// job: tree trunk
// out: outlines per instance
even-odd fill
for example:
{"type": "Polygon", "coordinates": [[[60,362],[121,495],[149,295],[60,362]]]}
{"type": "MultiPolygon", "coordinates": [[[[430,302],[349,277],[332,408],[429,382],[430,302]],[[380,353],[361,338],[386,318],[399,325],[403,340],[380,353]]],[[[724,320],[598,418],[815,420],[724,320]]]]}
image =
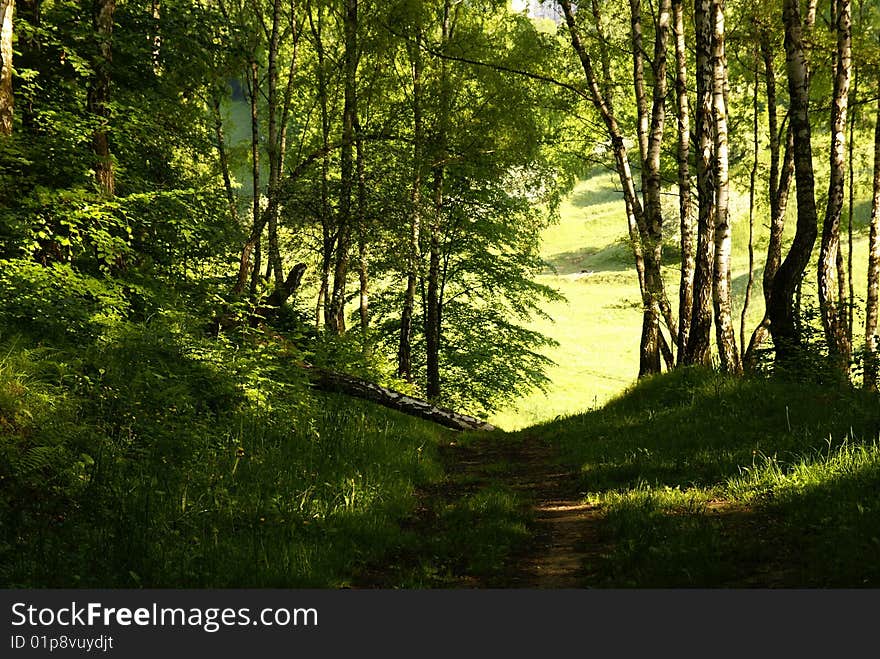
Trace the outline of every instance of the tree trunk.
{"type": "Polygon", "coordinates": [[[831,107],[831,134],[829,191],[823,227],[818,268],[819,301],[824,332],[830,355],[836,366],[848,375],[851,350],[847,335],[847,320],[845,279],[842,286],[834,280],[835,271],[839,277],[844,275],[842,255],[840,249],[840,223],[844,201],[846,123],[851,65],[851,0],[836,0],[835,23],[834,27],[837,35],[836,66],[831,107]],[[835,283],[839,289],[835,295],[835,283]]]}
{"type": "Polygon", "coordinates": [[[678,363],[682,364],[690,332],[693,297],[693,286],[695,259],[694,230],[690,215],[691,199],[690,174],[689,160],[690,156],[690,122],[687,86],[687,57],[682,0],[672,0],[673,32],[675,39],[677,119],[678,125],[678,153],[677,158],[678,176],[680,228],[681,271],[679,293],[678,354],[678,363]]]}
{"type": "Polygon", "coordinates": [[[770,324],[769,311],[772,306],[772,292],[774,279],[782,260],[782,244],[785,216],[794,168],[793,161],[793,139],[790,123],[786,129],[784,149],[780,166],[781,144],[781,136],[778,125],[776,86],[776,75],[773,61],[774,55],[769,32],[763,25],[759,35],[764,71],[768,118],[770,158],[770,170],[768,184],[768,196],[770,208],[770,233],[762,281],[765,310],[762,320],[753,332],[743,358],[746,368],[754,368],[757,357],[756,352],[768,334],[770,324]]]}
{"type": "MultiPolygon", "coordinates": [[[[280,45],[281,19],[281,0],[272,0],[272,20],[269,41],[267,80],[267,109],[268,131],[267,152],[269,163],[269,178],[266,195],[271,199],[280,194],[278,189],[281,173],[281,143],[278,119],[279,106],[278,95],[278,85],[279,79],[278,62],[280,45]]],[[[273,290],[280,292],[283,288],[285,280],[280,252],[277,219],[278,221],[277,204],[273,204],[275,211],[269,215],[268,222],[267,278],[270,269],[274,277],[273,290]]]]}
{"type": "Polygon", "coordinates": [[[362,334],[366,338],[369,326],[369,291],[367,226],[365,157],[364,142],[360,125],[356,123],[355,127],[357,136],[355,141],[356,145],[357,206],[358,252],[359,300],[359,317],[362,334]]]}
{"type": "MultiPolygon", "coordinates": [[[[249,293],[252,299],[256,299],[260,289],[260,280],[262,276],[262,237],[258,237],[253,249],[253,267],[251,271],[249,289],[249,293]]],[[[268,276],[263,280],[268,282],[268,276]]]]}
{"type": "MultiPolygon", "coordinates": [[[[256,60],[251,59],[251,81],[249,86],[250,94],[251,118],[252,193],[252,206],[253,230],[256,235],[254,246],[254,261],[250,279],[250,294],[255,297],[259,289],[259,280],[261,275],[262,245],[262,227],[257,231],[257,226],[261,218],[261,168],[259,113],[259,104],[260,88],[258,68],[256,60]]],[[[244,285],[243,279],[240,285],[244,285]]]]}
{"type": "Polygon", "coordinates": [[[732,316],[730,259],[732,248],[732,239],[729,218],[729,159],[727,105],[728,70],[725,49],[724,0],[713,0],[712,7],[714,29],[713,42],[713,118],[715,126],[714,139],[715,154],[714,169],[716,202],[715,207],[715,250],[713,286],[716,338],[722,371],[737,374],[742,371],[732,316]]]}
{"type": "Polygon", "coordinates": [[[354,128],[357,114],[356,95],[356,75],[358,64],[357,28],[358,24],[358,0],[345,0],[345,9],[343,18],[344,36],[344,101],[342,135],[342,147],[340,163],[340,191],[339,214],[337,225],[338,234],[330,309],[332,327],[337,334],[345,333],[345,292],[349,261],[352,225],[352,209],[354,128]]]}
{"type": "Polygon", "coordinates": [[[283,170],[287,153],[287,139],[289,119],[292,107],[295,84],[295,76],[298,64],[299,44],[302,33],[301,28],[297,20],[296,11],[297,5],[296,0],[290,0],[290,30],[292,34],[292,51],[288,71],[288,75],[284,93],[279,125],[278,148],[279,175],[283,170]]]}
{"type": "MultiPolygon", "coordinates": [[[[278,61],[280,53],[280,41],[282,33],[281,24],[281,9],[280,0],[275,0],[273,7],[272,29],[270,33],[268,115],[268,129],[269,183],[267,192],[269,197],[276,197],[281,194],[279,187],[286,156],[288,122],[292,103],[300,33],[296,17],[296,0],[290,0],[289,31],[292,36],[292,51],[288,68],[287,80],[279,110],[278,87],[280,80],[278,61]]],[[[273,295],[284,302],[289,296],[287,283],[283,275],[283,268],[278,235],[278,215],[277,210],[268,220],[268,258],[266,278],[270,282],[274,273],[273,295]]],[[[259,245],[256,260],[259,259],[259,245]]]]}
{"type": "Polygon", "coordinates": [[[422,82],[421,29],[416,33],[416,44],[408,49],[411,65],[413,88],[413,152],[412,185],[410,197],[410,227],[407,254],[407,281],[401,318],[400,338],[398,352],[398,362],[397,375],[412,382],[411,342],[415,295],[421,260],[420,248],[422,165],[423,124],[422,119],[422,82]]]}
{"type": "Polygon", "coordinates": [[[643,252],[637,224],[633,210],[629,203],[625,199],[625,203],[627,218],[627,224],[630,242],[641,293],[643,298],[647,294],[645,266],[643,252]]]}
{"type": "MultiPolygon", "coordinates": [[[[600,63],[603,76],[598,86],[609,115],[614,115],[613,93],[614,87],[609,40],[605,29],[605,23],[601,10],[600,0],[591,0],[591,10],[597,35],[601,43],[600,52],[600,63]]],[[[641,50],[641,17],[636,13],[637,19],[630,21],[634,31],[631,36],[634,46],[634,84],[637,96],[642,100],[636,104],[642,108],[639,120],[639,133],[640,157],[647,153],[648,146],[647,101],[644,89],[643,72],[643,56],[641,50]],[[639,37],[635,38],[636,25],[638,30],[639,37]]],[[[643,245],[634,209],[628,197],[624,194],[629,240],[639,284],[639,291],[645,308],[645,301],[650,299],[646,281],[646,269],[643,245]]],[[[642,334],[643,343],[650,347],[650,334],[642,334]]],[[[645,361],[653,365],[653,356],[645,361]]]]}
{"type": "Polygon", "coordinates": [[[796,320],[794,297],[807,265],[818,233],[811,146],[811,128],[809,120],[809,83],[808,68],[802,35],[799,0],[783,0],[783,20],[785,27],[786,66],[791,107],[790,118],[792,132],[797,204],[798,209],[796,232],[788,254],[780,266],[774,279],[769,313],[771,333],[776,351],[777,364],[784,366],[796,358],[803,350],[801,332],[796,320]]]}
{"type": "Polygon", "coordinates": [[[7,137],[11,136],[13,131],[14,102],[12,81],[13,61],[13,22],[15,6],[15,0],[0,0],[0,135],[7,137]]]}
{"type": "Polygon", "coordinates": [[[365,338],[369,328],[369,281],[368,258],[368,246],[366,233],[364,229],[359,229],[358,236],[358,266],[359,288],[359,305],[358,309],[361,332],[365,338]]]}
{"type": "Polygon", "coordinates": [[[601,12],[601,4],[602,0],[591,0],[591,9],[597,36],[600,42],[600,64],[602,71],[602,82],[601,87],[604,98],[609,110],[613,113],[614,109],[613,100],[613,86],[611,45],[610,47],[604,19],[601,12]]]}
{"type": "MultiPolygon", "coordinates": [[[[644,163],[647,157],[648,145],[649,120],[647,94],[645,87],[645,80],[643,46],[643,33],[641,17],[641,0],[630,0],[631,38],[633,81],[633,85],[636,103],[637,139],[639,146],[640,163],[644,163]]],[[[642,187],[644,190],[646,173],[643,168],[641,172],[642,182],[642,187]]]]}
{"type": "MultiPolygon", "coordinates": [[[[654,57],[651,66],[654,83],[650,110],[648,104],[644,74],[644,52],[640,0],[630,0],[631,16],[631,38],[633,54],[633,82],[636,99],[638,140],[639,144],[644,218],[643,226],[638,226],[642,253],[645,265],[645,285],[642,292],[645,305],[643,327],[648,333],[660,332],[659,326],[660,314],[665,318],[674,345],[677,341],[677,324],[665,293],[661,270],[662,228],[663,222],[661,202],[660,150],[665,122],[666,70],[667,66],[666,50],[668,42],[670,18],[670,2],[662,0],[655,21],[654,57]]],[[[660,340],[650,336],[642,336],[647,341],[660,340]]],[[[594,9],[594,16],[600,16],[599,12],[594,9]]]]}
{"type": "Polygon", "coordinates": [[[880,298],[880,75],[877,76],[877,105],[875,119],[872,201],[870,224],[865,333],[866,345],[864,387],[871,390],[878,390],[878,349],[880,342],[878,335],[878,298],[880,298]]]}
{"type": "Polygon", "coordinates": [[[299,287],[303,276],[307,267],[305,263],[298,263],[292,269],[284,281],[280,289],[276,289],[268,296],[265,306],[257,308],[256,318],[252,320],[252,325],[256,325],[259,320],[263,320],[269,318],[279,310],[292,295],[295,295],[299,287]]]}
{"type": "Polygon", "coordinates": [[[251,255],[256,249],[257,255],[261,256],[259,247],[263,230],[262,215],[260,203],[261,191],[260,172],[259,103],[259,83],[258,66],[256,60],[252,58],[249,65],[247,89],[250,103],[251,133],[252,215],[252,226],[251,233],[244,247],[239,264],[239,272],[233,292],[239,294],[243,292],[250,272],[250,288],[252,295],[257,291],[260,272],[260,264],[255,256],[252,272],[250,260],[251,255]]]}
{"type": "MultiPolygon", "coordinates": [[[[437,400],[441,395],[440,376],[440,361],[439,357],[442,334],[441,327],[441,288],[440,281],[441,257],[440,248],[441,230],[444,208],[444,184],[447,153],[447,131],[450,108],[448,61],[443,59],[440,64],[440,79],[439,110],[435,150],[432,167],[433,173],[433,207],[428,228],[429,240],[428,277],[425,306],[426,376],[426,394],[429,401],[437,400]]],[[[445,0],[441,30],[441,48],[445,51],[452,36],[452,0],[445,0]]]]}
{"type": "Polygon", "coordinates": [[[318,327],[322,325],[328,330],[332,329],[332,318],[329,300],[330,290],[330,275],[335,248],[336,238],[329,224],[329,217],[322,224],[322,241],[321,264],[320,285],[316,309],[316,322],[318,327]]]}
{"type": "MultiPolygon", "coordinates": [[[[617,171],[623,190],[625,204],[637,224],[641,239],[648,234],[644,211],[637,195],[625,142],[617,121],[598,83],[592,64],[592,58],[582,43],[575,19],[573,8],[569,0],[560,0],[559,3],[565,17],[572,46],[580,61],[587,81],[590,99],[600,114],[611,142],[617,171]]],[[[660,371],[661,360],[659,326],[659,307],[658,302],[663,292],[652,289],[662,285],[662,279],[659,272],[653,272],[652,267],[659,267],[659,262],[651,263],[645,254],[645,294],[643,298],[643,326],[640,344],[640,377],[660,371]]]]}
{"type": "Polygon", "coordinates": [[[213,114],[216,145],[220,167],[227,199],[231,219],[237,226],[239,219],[237,202],[235,193],[233,189],[223,127],[223,120],[221,112],[220,96],[219,91],[212,95],[210,101],[213,114]]]}
{"type": "Polygon", "coordinates": [[[108,126],[110,115],[110,91],[111,79],[113,19],[115,10],[115,0],[94,0],[92,7],[92,21],[98,48],[98,52],[93,61],[93,74],[90,79],[87,96],[87,108],[98,124],[92,136],[92,150],[95,156],[95,178],[101,193],[108,197],[113,196],[115,191],[115,178],[108,134],[108,126]]]}
{"type": "Polygon", "coordinates": [[[455,430],[471,431],[476,430],[490,431],[496,429],[491,424],[472,416],[455,412],[447,408],[437,406],[429,402],[412,397],[353,376],[320,369],[307,364],[307,367],[313,386],[321,390],[336,393],[341,393],[370,401],[397,411],[433,422],[455,430]]]}
{"type": "Polygon", "coordinates": [[[696,0],[695,7],[697,98],[695,134],[696,142],[696,166],[698,198],[698,230],[691,328],[684,364],[709,364],[710,358],[712,315],[712,285],[716,250],[715,245],[716,207],[717,200],[714,166],[715,149],[713,111],[714,70],[712,56],[712,45],[714,30],[711,0],[696,0]]]}
{"type": "Polygon", "coordinates": [[[756,194],[756,182],[759,164],[759,82],[758,61],[756,57],[754,64],[752,110],[753,114],[752,126],[753,158],[749,176],[749,226],[748,249],[748,276],[740,322],[740,345],[744,355],[747,349],[746,338],[746,320],[751,301],[752,291],[754,283],[754,221],[756,194]]]}
{"type": "Polygon", "coordinates": [[[847,239],[848,237],[847,262],[848,303],[847,308],[847,337],[851,350],[853,345],[853,331],[855,300],[853,270],[853,248],[854,234],[853,230],[854,210],[854,134],[856,121],[859,75],[859,70],[854,65],[853,72],[853,84],[851,90],[852,100],[848,103],[850,110],[848,152],[847,164],[848,172],[848,191],[849,195],[848,206],[847,239]]]}
{"type": "MultiPolygon", "coordinates": [[[[654,304],[666,319],[673,345],[677,344],[677,326],[666,298],[661,272],[663,219],[661,199],[661,150],[665,126],[667,59],[666,55],[669,39],[671,0],[660,0],[655,21],[655,33],[654,56],[651,63],[653,78],[652,101],[646,157],[643,163],[644,180],[643,189],[646,230],[643,240],[645,244],[645,253],[650,255],[646,269],[648,288],[654,304]],[[656,278],[655,283],[650,280],[656,278]]],[[[657,317],[658,313],[652,309],[652,315],[657,317]]]]}
{"type": "Polygon", "coordinates": [[[439,356],[441,334],[440,329],[439,287],[440,271],[440,220],[443,210],[443,166],[435,168],[433,184],[434,206],[429,228],[429,260],[426,303],[425,334],[426,346],[426,394],[429,401],[437,400],[440,395],[440,379],[439,356]]]}
{"type": "Polygon", "coordinates": [[[337,236],[330,207],[329,193],[330,147],[330,123],[326,68],[326,58],[323,42],[323,15],[319,12],[316,20],[312,13],[311,3],[308,3],[308,18],[317,57],[317,81],[318,101],[321,113],[322,148],[324,152],[322,159],[321,180],[321,214],[322,242],[319,290],[315,309],[316,319],[316,328],[323,326],[329,330],[333,328],[333,319],[329,302],[330,290],[330,275],[337,236]]]}
{"type": "MultiPolygon", "coordinates": [[[[428,228],[429,240],[428,278],[425,305],[426,375],[426,393],[428,400],[435,401],[441,395],[439,354],[442,336],[441,325],[441,257],[440,248],[441,230],[444,208],[444,185],[446,161],[448,156],[447,132],[450,109],[449,80],[447,59],[440,61],[439,96],[439,108],[432,167],[433,173],[433,207],[428,228]]],[[[452,0],[445,0],[441,30],[441,49],[445,52],[452,35],[452,0]]]]}
{"type": "MultiPolygon", "coordinates": [[[[600,58],[600,63],[602,70],[602,78],[600,88],[609,113],[614,115],[613,94],[613,82],[609,47],[599,0],[591,0],[591,8],[597,35],[601,41],[600,58]]],[[[646,278],[646,271],[643,246],[634,210],[625,194],[624,199],[626,209],[628,236],[639,284],[640,295],[643,302],[643,309],[646,308],[645,301],[649,299],[646,278]]],[[[649,338],[650,334],[642,333],[642,340],[649,338]]],[[[642,92],[644,106],[647,103],[642,92]]],[[[640,355],[644,350],[644,345],[640,350],[640,355]]],[[[640,138],[640,156],[642,151],[640,138]]],[[[645,141],[647,137],[646,130],[644,136],[645,141]]],[[[647,142],[644,149],[647,150],[647,142]]]]}

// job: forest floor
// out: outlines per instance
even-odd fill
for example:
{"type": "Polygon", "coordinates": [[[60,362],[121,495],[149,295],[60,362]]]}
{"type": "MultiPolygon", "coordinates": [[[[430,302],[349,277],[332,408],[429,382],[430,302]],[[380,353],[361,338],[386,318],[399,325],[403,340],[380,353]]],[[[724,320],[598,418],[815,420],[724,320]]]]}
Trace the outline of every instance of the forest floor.
{"type": "MultiPolygon", "coordinates": [[[[391,562],[368,567],[354,583],[355,587],[421,586],[455,588],[589,588],[592,568],[605,546],[599,530],[601,518],[596,507],[585,502],[577,475],[557,461],[554,448],[535,436],[485,435],[475,433],[441,447],[440,454],[447,471],[444,481],[417,491],[420,503],[415,512],[403,525],[422,541],[397,553],[391,562]],[[512,503],[513,517],[521,523],[521,534],[511,533],[504,550],[481,560],[461,560],[424,550],[432,545],[441,544],[451,530],[446,511],[459,507],[470,498],[487,491],[504,492],[512,503]],[[426,559],[446,565],[429,575],[425,565],[426,559]],[[423,577],[412,580],[419,571],[423,577]]],[[[485,551],[486,547],[470,544],[466,549],[473,556],[485,551]]]]}
{"type": "Polygon", "coordinates": [[[451,467],[448,481],[452,486],[447,494],[454,496],[457,482],[485,486],[499,481],[516,493],[524,508],[531,534],[490,577],[483,579],[488,587],[547,588],[580,588],[590,586],[590,567],[604,550],[599,530],[601,519],[596,507],[584,502],[584,492],[580,490],[578,476],[556,462],[553,449],[533,436],[526,435],[519,441],[499,441],[495,438],[485,438],[463,445],[453,443],[447,448],[446,458],[451,467]]]}
{"type": "MultiPolygon", "coordinates": [[[[420,541],[395,555],[391,562],[368,567],[352,585],[356,588],[405,587],[554,589],[577,588],[602,588],[636,585],[620,582],[610,569],[614,553],[614,534],[607,526],[601,506],[588,501],[581,475],[559,461],[558,450],[536,434],[526,432],[515,435],[471,435],[462,442],[452,442],[440,449],[448,470],[444,482],[418,492],[421,504],[405,525],[420,541]],[[465,561],[425,550],[446,543],[452,530],[443,511],[457,507],[480,491],[505,489],[514,495],[517,512],[528,531],[488,560],[465,561]],[[426,560],[445,565],[445,569],[428,571],[426,560]]],[[[775,522],[772,517],[733,501],[713,500],[702,510],[722,536],[743,538],[767,536],[775,522]]],[[[764,551],[761,560],[741,562],[735,580],[713,586],[763,588],[792,586],[797,578],[786,565],[787,548],[779,547],[770,560],[764,551]]],[[[485,545],[466,543],[464,549],[474,557],[489,549],[485,545]]]]}

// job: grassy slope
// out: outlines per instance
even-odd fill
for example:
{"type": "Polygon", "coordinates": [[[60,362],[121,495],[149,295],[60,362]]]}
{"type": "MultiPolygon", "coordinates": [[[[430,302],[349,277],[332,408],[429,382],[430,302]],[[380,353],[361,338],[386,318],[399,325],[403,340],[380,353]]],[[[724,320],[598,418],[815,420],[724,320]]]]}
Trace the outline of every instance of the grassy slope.
{"type": "MultiPolygon", "coordinates": [[[[673,587],[734,585],[859,586],[880,584],[880,494],[880,451],[877,444],[880,412],[876,397],[828,385],[728,379],[708,371],[690,370],[663,375],[634,386],[640,320],[637,283],[628,252],[621,243],[625,235],[623,207],[611,176],[603,173],[582,182],[562,209],[562,221],[545,233],[544,256],[557,270],[540,275],[542,280],[559,288],[569,300],[548,310],[557,322],[535,324],[561,343],[548,355],[556,361],[548,394],[535,393],[493,417],[498,426],[513,429],[536,424],[520,432],[556,444],[570,468],[578,470],[588,499],[601,505],[606,523],[602,564],[593,567],[604,585],[673,587]]],[[[733,285],[737,326],[747,279],[748,197],[735,195],[731,209],[734,223],[733,285]]],[[[860,203],[855,213],[854,278],[857,299],[864,297],[867,207],[860,203]]],[[[747,327],[749,333],[764,312],[760,280],[766,242],[760,210],[756,222],[756,279],[747,327]]],[[[665,271],[669,291],[677,291],[678,268],[672,258],[665,271]]],[[[811,279],[804,284],[807,295],[816,290],[811,279]]],[[[667,218],[676,218],[674,205],[668,206],[667,218]]],[[[856,313],[855,336],[863,321],[856,313]]]]}
{"type": "Polygon", "coordinates": [[[500,412],[491,419],[497,426],[510,429],[599,405],[630,383],[635,373],[640,321],[637,277],[626,261],[627,246],[621,242],[627,226],[619,223],[622,204],[607,174],[582,183],[562,207],[562,221],[545,232],[542,255],[551,267],[538,277],[542,282],[556,287],[568,301],[554,303],[546,310],[553,320],[535,322],[534,327],[558,340],[559,345],[546,353],[558,364],[548,372],[552,385],[546,396],[540,392],[533,393],[511,409],[500,412]]]}
{"type": "Polygon", "coordinates": [[[586,499],[600,506],[604,517],[602,559],[593,568],[599,579],[596,586],[682,587],[757,586],[813,587],[880,586],[880,443],[880,409],[876,396],[862,391],[801,383],[729,378],[710,371],[686,369],[648,379],[599,410],[519,431],[558,446],[564,462],[579,473],[586,499]]]}
{"type": "Polygon", "coordinates": [[[414,510],[414,489],[443,477],[436,448],[450,435],[440,427],[348,398],[311,393],[281,350],[219,343],[155,323],[121,325],[96,346],[38,347],[21,337],[5,341],[0,348],[0,584],[7,587],[335,587],[348,583],[361,565],[378,560],[407,539],[397,521],[414,510]]]}
{"type": "MultiPolygon", "coordinates": [[[[500,427],[512,430],[566,415],[597,408],[634,383],[638,367],[638,342],[641,326],[639,292],[630,251],[624,242],[627,236],[623,202],[612,173],[598,173],[580,183],[561,208],[561,221],[544,232],[542,254],[550,266],[538,279],[562,292],[568,301],[552,304],[547,310],[554,321],[536,320],[534,327],[560,342],[546,353],[557,365],[548,372],[552,384],[546,393],[535,392],[493,416],[491,421],[500,427]]],[[[748,277],[748,196],[734,193],[731,203],[733,230],[732,270],[735,323],[737,330],[748,277]]],[[[763,313],[761,274],[766,252],[765,211],[756,213],[755,281],[746,326],[747,340],[763,313]]],[[[863,300],[866,276],[868,207],[856,203],[854,255],[854,277],[856,298],[863,300]]],[[[664,272],[671,303],[676,310],[679,272],[676,253],[677,235],[668,236],[668,257],[664,248],[664,272]]],[[[664,200],[665,217],[672,227],[677,223],[677,198],[670,196],[664,200]]],[[[805,295],[815,295],[814,272],[805,283],[805,295]]],[[[857,310],[854,333],[858,342],[863,321],[857,310]]],[[[791,237],[794,220],[790,207],[787,237],[791,237]]]]}

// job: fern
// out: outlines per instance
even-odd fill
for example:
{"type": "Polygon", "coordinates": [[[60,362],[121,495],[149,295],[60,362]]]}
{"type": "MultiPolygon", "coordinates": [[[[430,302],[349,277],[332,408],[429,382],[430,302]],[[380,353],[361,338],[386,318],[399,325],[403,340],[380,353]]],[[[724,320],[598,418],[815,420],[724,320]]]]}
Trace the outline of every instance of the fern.
{"type": "Polygon", "coordinates": [[[60,456],[58,447],[46,446],[35,446],[27,449],[13,461],[13,467],[15,471],[23,474],[25,473],[44,470],[52,466],[60,456]]]}

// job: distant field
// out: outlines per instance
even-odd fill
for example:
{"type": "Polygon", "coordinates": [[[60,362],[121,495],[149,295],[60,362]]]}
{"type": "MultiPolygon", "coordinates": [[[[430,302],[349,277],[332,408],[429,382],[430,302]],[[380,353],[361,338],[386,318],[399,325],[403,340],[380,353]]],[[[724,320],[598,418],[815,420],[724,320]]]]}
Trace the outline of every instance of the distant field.
{"type": "MultiPolygon", "coordinates": [[[[555,339],[560,345],[545,352],[557,364],[548,372],[551,382],[546,393],[536,391],[495,414],[490,421],[508,431],[599,407],[634,383],[638,368],[638,347],[641,325],[638,283],[626,239],[627,233],[624,206],[615,173],[599,173],[579,183],[561,207],[561,221],[544,232],[542,256],[554,268],[539,275],[539,280],[563,292],[568,301],[550,304],[546,310],[555,322],[536,320],[532,326],[555,339]]],[[[734,227],[733,286],[737,334],[748,275],[748,195],[734,194],[731,201],[731,215],[734,227]]],[[[761,277],[766,247],[766,221],[760,212],[756,217],[755,283],[747,326],[747,337],[763,315],[761,277]]],[[[856,204],[856,228],[854,276],[856,299],[864,299],[866,273],[868,208],[863,204],[856,204]]],[[[675,249],[677,234],[668,237],[669,254],[664,271],[671,302],[676,309],[679,271],[675,249]]],[[[664,200],[666,221],[670,226],[678,224],[677,198],[671,195],[664,200]]],[[[812,265],[804,288],[806,295],[815,290],[815,269],[812,265]]],[[[858,341],[863,321],[857,313],[854,333],[858,341]]],[[[789,208],[789,226],[794,226],[793,208],[789,208]]]]}

